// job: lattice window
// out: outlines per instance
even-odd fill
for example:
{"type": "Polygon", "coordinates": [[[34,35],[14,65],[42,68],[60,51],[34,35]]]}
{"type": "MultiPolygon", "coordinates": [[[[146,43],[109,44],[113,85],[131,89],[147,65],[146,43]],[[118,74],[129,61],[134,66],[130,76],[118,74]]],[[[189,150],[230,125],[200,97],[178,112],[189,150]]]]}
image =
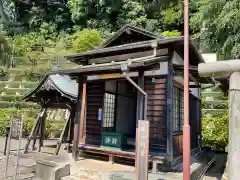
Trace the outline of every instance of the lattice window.
{"type": "Polygon", "coordinates": [[[104,113],[103,122],[102,126],[105,127],[114,127],[115,125],[115,106],[116,96],[115,94],[105,93],[104,98],[104,113]]]}
{"type": "Polygon", "coordinates": [[[173,91],[173,130],[176,131],[182,130],[184,122],[184,95],[183,90],[178,88],[174,86],[173,91]]]}
{"type": "Polygon", "coordinates": [[[178,88],[174,87],[173,90],[173,118],[172,116],[173,120],[173,130],[179,130],[179,102],[180,104],[179,99],[179,93],[178,88]]]}
{"type": "Polygon", "coordinates": [[[184,94],[183,90],[179,89],[180,101],[179,107],[180,105],[179,110],[180,108],[180,116],[179,114],[180,118],[180,129],[182,130],[183,129],[184,121],[184,94]]]}

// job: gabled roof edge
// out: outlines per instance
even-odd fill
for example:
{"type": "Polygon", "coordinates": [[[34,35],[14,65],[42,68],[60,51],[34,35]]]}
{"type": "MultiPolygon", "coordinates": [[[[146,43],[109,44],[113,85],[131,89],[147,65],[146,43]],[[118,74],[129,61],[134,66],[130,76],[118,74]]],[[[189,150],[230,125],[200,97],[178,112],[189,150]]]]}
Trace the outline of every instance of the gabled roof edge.
{"type": "Polygon", "coordinates": [[[161,37],[156,34],[141,28],[134,26],[130,24],[127,24],[124,26],[119,30],[109,39],[100,46],[99,48],[103,48],[105,47],[118,38],[126,29],[130,29],[139,33],[146,35],[150,36],[148,37],[156,38],[161,37]]]}
{"type": "Polygon", "coordinates": [[[78,97],[73,94],[67,92],[59,88],[55,83],[50,77],[50,76],[55,74],[52,73],[50,74],[45,74],[43,78],[40,81],[36,87],[28,93],[22,97],[23,100],[27,100],[29,98],[41,88],[41,87],[46,81],[47,80],[49,79],[55,88],[57,92],[58,91],[60,93],[62,93],[67,97],[71,99],[73,98],[77,98],[78,97]]]}

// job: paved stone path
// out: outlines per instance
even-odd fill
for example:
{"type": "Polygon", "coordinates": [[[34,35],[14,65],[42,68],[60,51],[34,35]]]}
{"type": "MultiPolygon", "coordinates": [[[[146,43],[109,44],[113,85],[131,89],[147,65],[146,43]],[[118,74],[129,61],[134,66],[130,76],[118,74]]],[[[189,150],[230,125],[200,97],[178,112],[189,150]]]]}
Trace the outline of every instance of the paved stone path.
{"type": "MultiPolygon", "coordinates": [[[[73,164],[71,168],[71,174],[75,176],[76,177],[84,177],[84,176],[92,174],[91,172],[95,170],[95,174],[101,174],[102,180],[136,180],[134,168],[135,167],[117,164],[112,164],[107,162],[94,160],[88,159],[83,159],[73,164]]],[[[166,180],[164,179],[171,180],[182,179],[182,177],[181,173],[161,173],[155,174],[149,173],[149,180],[166,180]]]]}
{"type": "MultiPolygon", "coordinates": [[[[135,175],[134,168],[132,167],[114,164],[114,165],[105,162],[90,160],[81,160],[76,163],[72,169],[72,173],[80,172],[84,169],[98,169],[102,174],[104,180],[135,180],[135,175]]],[[[34,169],[37,158],[41,158],[41,156],[52,156],[44,153],[31,153],[25,154],[21,153],[19,162],[20,166],[19,171],[20,173],[17,179],[20,180],[32,180],[36,179],[34,176],[34,169]]],[[[9,161],[8,176],[8,180],[13,180],[13,175],[15,171],[16,153],[18,142],[17,140],[11,140],[11,153],[9,161]]],[[[165,173],[155,174],[149,173],[149,180],[173,180],[182,179],[182,173],[165,173]]],[[[0,137],[0,180],[3,180],[5,161],[5,156],[3,156],[3,153],[5,141],[5,137],[0,137]]],[[[215,167],[210,170],[204,178],[204,180],[221,180],[221,173],[218,169],[221,167],[215,167]]],[[[52,140],[45,140],[44,145],[56,144],[56,141],[52,140]]],[[[21,149],[23,149],[26,143],[26,139],[23,139],[21,145],[21,149]]],[[[63,150],[64,144],[61,149],[60,154],[68,154],[63,150]]],[[[223,164],[223,162],[219,161],[215,164],[223,164]]]]}

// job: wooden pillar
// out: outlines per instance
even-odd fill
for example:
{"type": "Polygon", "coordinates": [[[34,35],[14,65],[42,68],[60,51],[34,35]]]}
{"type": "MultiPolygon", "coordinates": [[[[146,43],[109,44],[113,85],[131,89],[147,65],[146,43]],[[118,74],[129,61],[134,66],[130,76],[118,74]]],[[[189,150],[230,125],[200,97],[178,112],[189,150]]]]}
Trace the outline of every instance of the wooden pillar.
{"type": "Polygon", "coordinates": [[[79,135],[80,143],[83,143],[84,129],[85,111],[86,113],[86,84],[87,82],[85,77],[83,80],[82,90],[81,99],[82,99],[81,106],[80,124],[80,130],[79,134],[80,133],[79,135]]]}
{"type": "Polygon", "coordinates": [[[80,126],[81,110],[82,106],[82,102],[81,97],[82,99],[83,80],[83,77],[80,77],[78,80],[78,90],[77,105],[75,115],[74,122],[74,126],[73,143],[72,156],[74,160],[77,160],[77,155],[79,142],[80,126]]]}
{"type": "MultiPolygon", "coordinates": [[[[173,159],[173,127],[172,120],[173,120],[172,116],[173,110],[172,112],[173,106],[173,70],[172,59],[169,59],[168,63],[168,67],[167,84],[167,156],[168,154],[167,161],[170,163],[173,159]]],[[[171,52],[169,57],[172,57],[172,53],[171,52]]]]}
{"type": "MultiPolygon", "coordinates": [[[[136,123],[138,123],[138,120],[143,120],[144,118],[144,97],[141,92],[137,91],[137,116],[136,123]]],[[[138,86],[142,89],[144,89],[144,71],[140,70],[139,72],[138,79],[138,86]]],[[[137,125],[136,127],[138,127],[137,125]]]]}
{"type": "Polygon", "coordinates": [[[32,148],[32,152],[35,148],[35,145],[37,136],[39,131],[38,129],[39,129],[41,119],[43,115],[46,110],[45,108],[42,108],[33,127],[31,132],[27,139],[27,142],[24,149],[24,153],[27,153],[28,151],[28,150],[31,140],[33,140],[32,148]]]}
{"type": "Polygon", "coordinates": [[[201,101],[201,95],[200,88],[196,89],[198,90],[198,95],[199,99],[197,99],[198,103],[197,109],[198,125],[198,136],[200,137],[197,137],[199,142],[200,147],[202,147],[202,123],[201,118],[202,120],[201,113],[201,108],[202,110],[201,101]]]}
{"type": "Polygon", "coordinates": [[[69,117],[65,122],[64,127],[57,142],[57,146],[55,151],[55,155],[58,155],[60,149],[64,138],[65,138],[67,133],[68,133],[68,129],[70,122],[71,117],[69,115],[69,117]]]}
{"type": "Polygon", "coordinates": [[[40,135],[39,139],[39,143],[38,152],[42,151],[41,150],[41,148],[43,145],[44,138],[45,126],[47,115],[47,111],[48,110],[44,111],[44,113],[40,121],[39,134],[40,135]]]}
{"type": "Polygon", "coordinates": [[[230,87],[229,96],[229,112],[230,116],[229,123],[229,137],[228,156],[228,160],[229,166],[228,170],[229,175],[228,176],[229,180],[235,180],[240,179],[240,160],[239,162],[240,156],[240,115],[239,111],[240,107],[240,85],[239,81],[240,77],[240,72],[235,72],[231,75],[230,80],[229,89],[230,87]]]}
{"type": "MultiPolygon", "coordinates": [[[[137,147],[138,131],[138,120],[143,120],[144,118],[144,97],[137,89],[137,113],[136,118],[137,116],[136,121],[136,129],[135,146],[135,169],[137,166],[137,160],[136,162],[137,156],[137,149],[136,145],[137,147]]],[[[144,71],[142,70],[139,71],[138,80],[138,86],[142,89],[144,89],[144,71]]]]}
{"type": "Polygon", "coordinates": [[[71,148],[71,144],[73,140],[73,133],[74,129],[73,124],[74,123],[75,111],[76,107],[74,106],[77,104],[72,104],[72,107],[70,113],[70,120],[68,128],[68,153],[70,153],[71,148]]]}

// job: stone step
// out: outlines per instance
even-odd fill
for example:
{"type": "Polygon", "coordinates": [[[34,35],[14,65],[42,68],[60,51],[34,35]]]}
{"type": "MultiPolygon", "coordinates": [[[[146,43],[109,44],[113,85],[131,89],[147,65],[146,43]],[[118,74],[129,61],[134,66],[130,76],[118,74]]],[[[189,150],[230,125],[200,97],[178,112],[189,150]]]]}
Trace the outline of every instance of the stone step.
{"type": "MultiPolygon", "coordinates": [[[[35,174],[33,173],[29,173],[25,174],[20,174],[17,176],[17,180],[31,180],[35,179],[35,174]]],[[[7,180],[12,180],[14,178],[13,175],[12,176],[8,176],[7,180]]]]}
{"type": "Polygon", "coordinates": [[[85,178],[81,178],[74,176],[70,175],[70,176],[61,177],[61,180],[88,180],[85,178]]]}
{"type": "Polygon", "coordinates": [[[81,168],[72,166],[70,169],[70,174],[75,176],[78,177],[86,177],[90,175],[95,176],[102,176],[102,172],[96,169],[81,168]]]}

